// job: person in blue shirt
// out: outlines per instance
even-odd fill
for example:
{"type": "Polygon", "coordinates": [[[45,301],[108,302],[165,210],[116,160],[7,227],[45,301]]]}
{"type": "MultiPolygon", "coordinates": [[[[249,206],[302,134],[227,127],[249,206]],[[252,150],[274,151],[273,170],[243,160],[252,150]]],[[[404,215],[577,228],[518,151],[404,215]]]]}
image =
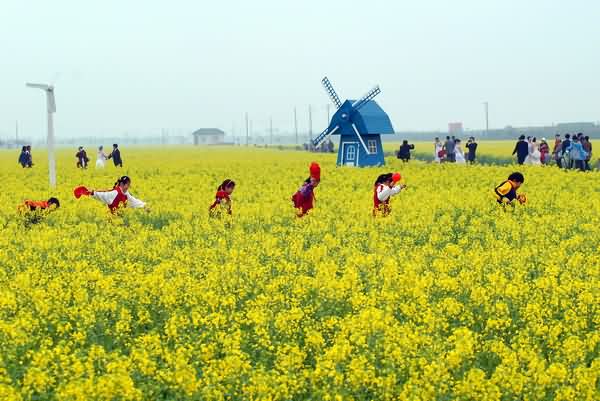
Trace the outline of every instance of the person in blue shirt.
{"type": "Polygon", "coordinates": [[[574,168],[575,168],[581,171],[585,171],[585,161],[587,157],[587,153],[584,148],[580,141],[578,136],[574,136],[572,140],[568,149],[569,155],[574,164],[574,168]]]}

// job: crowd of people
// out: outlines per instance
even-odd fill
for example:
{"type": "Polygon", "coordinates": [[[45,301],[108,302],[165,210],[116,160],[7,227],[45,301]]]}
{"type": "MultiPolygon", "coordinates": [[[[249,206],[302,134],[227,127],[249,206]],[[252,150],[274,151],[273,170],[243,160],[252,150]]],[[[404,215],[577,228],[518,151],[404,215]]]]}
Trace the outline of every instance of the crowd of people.
{"type": "MultiPolygon", "coordinates": [[[[105,154],[103,146],[99,146],[97,153],[96,168],[104,168],[106,164],[107,160],[112,159],[114,163],[115,167],[122,167],[123,164],[118,144],[113,144],[113,148],[110,154],[105,154]]],[[[79,168],[87,168],[89,161],[87,154],[83,146],[80,146],[77,153],[76,152],[77,166],[79,168]]]]}
{"type": "MultiPolygon", "coordinates": [[[[433,157],[433,162],[438,163],[444,163],[473,164],[476,160],[476,153],[478,145],[474,137],[469,137],[463,150],[462,140],[453,136],[447,136],[444,142],[441,141],[439,137],[436,137],[434,142],[433,157]]],[[[411,151],[415,149],[414,144],[410,144],[405,139],[396,154],[397,158],[407,163],[411,158],[411,151]]]]}
{"type": "Polygon", "coordinates": [[[442,143],[438,137],[435,138],[434,145],[434,162],[438,163],[451,162],[449,163],[467,164],[465,163],[473,164],[476,160],[476,152],[478,145],[473,136],[469,137],[463,150],[462,140],[453,136],[447,136],[445,141],[442,143]]]}
{"type": "Polygon", "coordinates": [[[556,134],[552,150],[545,137],[538,144],[537,137],[526,137],[522,134],[519,138],[511,155],[516,155],[518,164],[541,165],[546,165],[554,163],[560,168],[569,169],[576,169],[582,171],[591,170],[592,146],[589,136],[585,136],[581,133],[571,135],[567,133],[563,138],[560,134],[556,134]]]}
{"type": "MultiPolygon", "coordinates": [[[[97,154],[96,168],[104,168],[108,159],[112,159],[116,167],[123,167],[123,162],[118,144],[113,144],[113,148],[110,154],[104,154],[103,146],[99,146],[97,154]]],[[[31,168],[33,165],[31,151],[31,145],[22,146],[22,149],[17,162],[24,168],[31,168]]],[[[88,167],[90,160],[84,147],[80,145],[75,155],[77,168],[86,169],[88,167]]]]}

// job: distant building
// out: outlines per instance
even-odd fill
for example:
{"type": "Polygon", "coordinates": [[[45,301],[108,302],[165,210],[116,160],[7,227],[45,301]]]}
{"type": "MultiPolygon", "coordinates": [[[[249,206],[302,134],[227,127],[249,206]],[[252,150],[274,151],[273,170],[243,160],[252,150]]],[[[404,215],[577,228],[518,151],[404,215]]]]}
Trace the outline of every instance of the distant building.
{"type": "Polygon", "coordinates": [[[216,128],[202,128],[193,132],[192,134],[194,138],[194,145],[211,145],[222,144],[224,143],[225,133],[223,130],[216,128]]]}
{"type": "Polygon", "coordinates": [[[448,123],[448,130],[449,134],[454,135],[461,135],[463,132],[463,123],[461,122],[450,122],[452,123],[448,123]]]}

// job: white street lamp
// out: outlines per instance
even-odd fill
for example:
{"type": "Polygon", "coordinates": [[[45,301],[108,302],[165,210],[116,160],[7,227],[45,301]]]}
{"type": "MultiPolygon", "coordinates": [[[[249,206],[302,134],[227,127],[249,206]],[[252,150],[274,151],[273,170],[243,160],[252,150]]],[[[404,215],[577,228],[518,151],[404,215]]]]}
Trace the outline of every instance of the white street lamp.
{"type": "Polygon", "coordinates": [[[49,176],[49,183],[51,188],[56,187],[56,172],[54,150],[54,138],[53,115],[56,111],[56,105],[55,101],[54,88],[52,85],[32,83],[26,83],[26,87],[41,89],[46,92],[47,106],[47,140],[48,154],[49,176]]]}

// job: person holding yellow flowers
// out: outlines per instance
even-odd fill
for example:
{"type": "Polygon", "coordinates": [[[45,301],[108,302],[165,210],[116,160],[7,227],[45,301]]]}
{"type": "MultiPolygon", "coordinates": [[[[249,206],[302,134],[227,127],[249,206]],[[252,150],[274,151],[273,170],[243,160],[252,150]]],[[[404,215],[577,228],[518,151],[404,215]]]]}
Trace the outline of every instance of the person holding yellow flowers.
{"type": "Polygon", "coordinates": [[[496,187],[494,191],[498,204],[505,205],[509,204],[514,205],[513,201],[517,200],[521,204],[526,203],[527,199],[525,194],[517,194],[517,191],[524,182],[524,177],[522,173],[518,172],[514,172],[509,175],[508,179],[496,187]]]}

